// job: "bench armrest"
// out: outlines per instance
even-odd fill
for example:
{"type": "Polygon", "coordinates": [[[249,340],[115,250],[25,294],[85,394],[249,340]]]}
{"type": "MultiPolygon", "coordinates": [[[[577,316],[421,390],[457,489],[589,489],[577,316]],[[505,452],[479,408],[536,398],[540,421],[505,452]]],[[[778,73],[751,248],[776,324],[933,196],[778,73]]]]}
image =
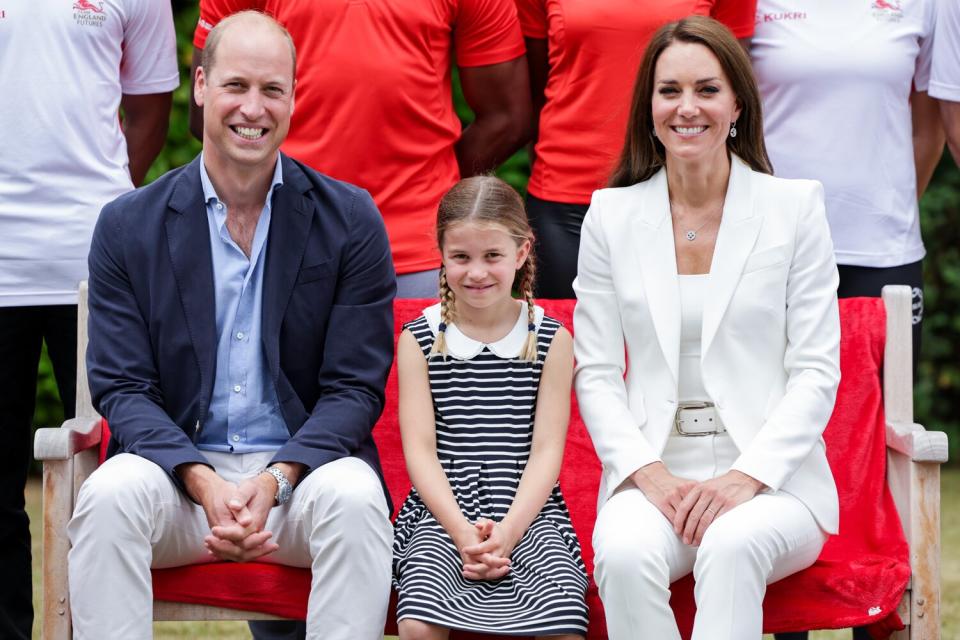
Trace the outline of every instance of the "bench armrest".
{"type": "Polygon", "coordinates": [[[101,440],[101,417],[96,415],[69,419],[59,428],[41,428],[36,431],[34,446],[34,458],[42,461],[51,460],[66,460],[72,458],[76,453],[98,445],[101,440]]]}
{"type": "Polygon", "coordinates": [[[934,431],[928,431],[921,425],[914,423],[908,423],[886,422],[886,443],[887,447],[904,455],[914,462],[924,462],[945,463],[948,458],[948,438],[944,432],[934,431]]]}

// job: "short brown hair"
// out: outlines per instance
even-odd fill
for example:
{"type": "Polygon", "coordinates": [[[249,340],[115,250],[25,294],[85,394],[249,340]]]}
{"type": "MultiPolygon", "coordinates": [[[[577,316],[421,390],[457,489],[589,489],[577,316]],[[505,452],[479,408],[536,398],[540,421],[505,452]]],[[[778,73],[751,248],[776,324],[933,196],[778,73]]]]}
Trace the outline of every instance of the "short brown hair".
{"type": "Polygon", "coordinates": [[[204,47],[201,53],[201,66],[207,76],[215,64],[216,50],[224,32],[233,22],[252,17],[262,18],[277,28],[285,38],[289,45],[292,62],[292,77],[296,79],[296,49],[292,37],[283,25],[272,16],[264,12],[253,10],[243,10],[230,15],[220,21],[212,28],[207,36],[204,47]]]}
{"type": "MultiPolygon", "coordinates": [[[[524,263],[518,270],[513,284],[526,301],[528,313],[528,327],[527,340],[519,356],[523,360],[535,361],[538,357],[535,324],[535,314],[533,290],[535,277],[535,260],[533,250],[534,236],[528,220],[522,198],[509,184],[494,176],[475,176],[458,181],[443,197],[439,206],[436,229],[438,246],[442,252],[445,232],[454,225],[467,222],[476,224],[501,226],[520,246],[525,241],[530,241],[531,249],[524,263]]],[[[454,294],[447,284],[445,268],[441,266],[440,275],[439,294],[441,305],[441,326],[430,355],[446,355],[445,328],[455,319],[455,303],[454,294]]]]}
{"type": "Polygon", "coordinates": [[[611,187],[627,186],[649,179],[662,167],[665,161],[665,150],[663,144],[653,136],[652,99],[655,69],[660,56],[669,46],[676,42],[700,44],[709,49],[718,60],[731,85],[741,110],[737,123],[738,136],[726,139],[728,150],[743,159],[753,170],[764,173],[772,173],[772,167],[764,144],[761,102],[757,85],[748,56],[729,30],[714,19],[702,16],[692,16],[663,26],[653,36],[645,52],[636,79],[623,149],[619,160],[609,181],[611,187]]]}

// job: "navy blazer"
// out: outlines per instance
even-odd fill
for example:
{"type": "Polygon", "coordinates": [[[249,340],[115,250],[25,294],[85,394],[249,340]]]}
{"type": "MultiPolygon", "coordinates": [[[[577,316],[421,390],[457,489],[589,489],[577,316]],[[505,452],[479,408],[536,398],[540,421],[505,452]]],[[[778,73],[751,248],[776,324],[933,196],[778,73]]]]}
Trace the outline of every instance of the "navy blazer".
{"type": "MultiPolygon", "coordinates": [[[[396,290],[395,274],[383,220],[368,192],[320,174],[282,154],[283,185],[274,190],[263,285],[262,342],[280,408],[291,437],[272,459],[305,464],[309,471],[342,457],[355,456],[365,461],[383,478],[371,430],[383,410],[385,382],[393,359],[393,300],[396,290]]],[[[94,231],[89,260],[89,317],[88,378],[94,406],[109,422],[112,434],[108,453],[129,452],[157,463],[183,488],[174,468],[183,463],[208,463],[195,444],[209,407],[215,375],[217,340],[212,259],[206,209],[201,184],[198,158],[149,185],[119,197],[104,208],[94,231]]]]}

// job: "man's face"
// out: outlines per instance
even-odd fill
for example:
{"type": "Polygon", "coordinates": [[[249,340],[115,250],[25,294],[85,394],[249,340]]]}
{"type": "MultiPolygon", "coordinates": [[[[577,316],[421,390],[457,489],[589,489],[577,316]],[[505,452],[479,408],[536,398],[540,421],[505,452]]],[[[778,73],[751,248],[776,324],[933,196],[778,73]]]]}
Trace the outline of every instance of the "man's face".
{"type": "Polygon", "coordinates": [[[294,106],[294,89],[293,66],[289,45],[281,33],[264,22],[245,20],[231,26],[221,37],[213,66],[208,74],[200,67],[195,80],[195,93],[197,104],[204,108],[204,153],[210,166],[225,170],[255,170],[272,171],[277,151],[287,133],[294,106]]]}

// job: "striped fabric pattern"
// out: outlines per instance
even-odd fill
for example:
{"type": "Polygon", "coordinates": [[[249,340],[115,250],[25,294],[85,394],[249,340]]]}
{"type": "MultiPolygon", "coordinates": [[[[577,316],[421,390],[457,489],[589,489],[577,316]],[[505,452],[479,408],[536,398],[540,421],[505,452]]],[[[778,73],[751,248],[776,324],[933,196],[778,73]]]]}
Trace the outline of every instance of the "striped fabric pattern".
{"type": "MultiPolygon", "coordinates": [[[[587,578],[580,550],[560,488],[556,485],[544,506],[511,555],[511,570],[504,578],[494,581],[471,581],[461,576],[462,562],[452,540],[428,510],[414,488],[409,494],[396,519],[394,549],[394,583],[399,593],[397,619],[411,618],[459,630],[526,636],[586,633],[588,611],[584,600],[587,578]]],[[[501,521],[511,504],[530,453],[538,387],[546,354],[560,323],[545,316],[538,328],[538,359],[535,363],[499,357],[486,347],[471,359],[433,357],[427,362],[435,412],[438,456],[463,514],[471,521],[483,518],[501,521]]],[[[436,338],[424,316],[404,326],[413,333],[426,357],[436,338]]]]}

